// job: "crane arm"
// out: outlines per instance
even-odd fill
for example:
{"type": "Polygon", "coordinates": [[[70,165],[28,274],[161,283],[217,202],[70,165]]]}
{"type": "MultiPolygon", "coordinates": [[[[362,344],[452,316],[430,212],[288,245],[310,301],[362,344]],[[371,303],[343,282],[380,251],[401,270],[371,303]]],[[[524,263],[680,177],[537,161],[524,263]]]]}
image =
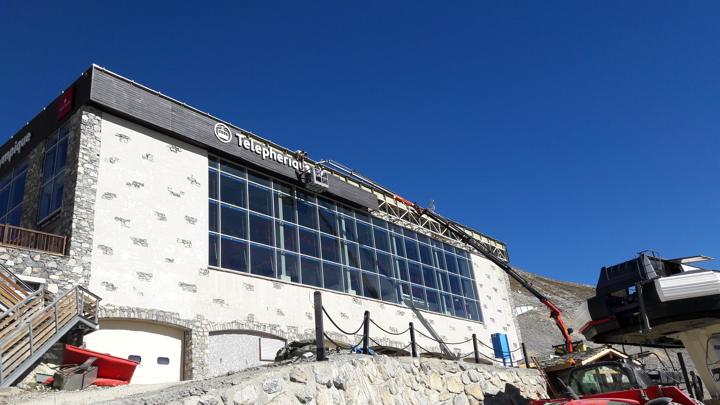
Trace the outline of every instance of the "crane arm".
{"type": "Polygon", "coordinates": [[[425,215],[441,224],[450,232],[464,243],[471,246],[482,254],[489,260],[499,267],[526,289],[550,310],[550,316],[554,321],[563,336],[569,353],[573,352],[573,347],[570,332],[564,323],[561,316],[562,312],[559,307],[547,298],[543,293],[538,290],[518,272],[507,263],[491,252],[484,244],[472,237],[456,224],[427,209],[421,207],[417,204],[396,195],[395,200],[402,203],[415,210],[419,216],[425,215]]]}

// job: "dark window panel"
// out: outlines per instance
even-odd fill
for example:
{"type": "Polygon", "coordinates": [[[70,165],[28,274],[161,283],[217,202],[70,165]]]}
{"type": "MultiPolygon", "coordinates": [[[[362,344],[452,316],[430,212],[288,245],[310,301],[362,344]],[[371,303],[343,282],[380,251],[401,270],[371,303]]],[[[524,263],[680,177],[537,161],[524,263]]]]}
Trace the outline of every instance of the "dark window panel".
{"type": "Polygon", "coordinates": [[[342,269],[340,265],[329,263],[324,261],[322,265],[323,269],[323,282],[324,288],[331,289],[338,291],[344,291],[342,272],[342,269]]]}
{"type": "Polygon", "coordinates": [[[449,276],[450,282],[450,288],[452,293],[458,295],[462,295],[462,290],[460,282],[460,278],[458,276],[450,274],[449,276]]]}
{"type": "Polygon", "coordinates": [[[337,238],[321,235],[321,239],[322,259],[338,263],[340,262],[340,248],[339,241],[337,238]]]}
{"type": "Polygon", "coordinates": [[[423,266],[423,271],[424,285],[427,287],[433,288],[437,288],[437,285],[435,277],[435,270],[432,268],[428,266],[423,266]]]}
{"type": "Polygon", "coordinates": [[[344,242],[342,244],[342,263],[352,267],[359,268],[360,266],[359,254],[358,245],[354,243],[344,242]]]}
{"type": "Polygon", "coordinates": [[[238,238],[247,239],[247,228],[248,226],[247,211],[222,204],[221,209],[221,233],[238,238]]]}
{"type": "Polygon", "coordinates": [[[462,318],[467,318],[467,315],[465,309],[465,304],[464,299],[461,298],[456,296],[453,296],[452,300],[455,313],[455,316],[462,318]]]}
{"type": "Polygon", "coordinates": [[[423,285],[422,278],[421,267],[417,263],[409,262],[408,261],[408,266],[410,278],[411,282],[415,284],[422,285],[423,285]]]}
{"type": "Polygon", "coordinates": [[[340,237],[350,241],[357,242],[357,235],[355,227],[355,222],[352,218],[344,216],[339,216],[339,229],[340,237]]]}
{"type": "Polygon", "coordinates": [[[317,208],[316,206],[303,201],[297,201],[298,217],[298,224],[314,229],[318,229],[317,208]]]}
{"type": "Polygon", "coordinates": [[[458,272],[456,258],[457,257],[452,254],[448,253],[445,253],[446,264],[447,266],[447,270],[451,273],[457,274],[458,272]]]}
{"type": "Polygon", "coordinates": [[[376,252],[378,269],[379,273],[388,277],[394,277],[393,264],[390,256],[386,254],[380,252],[376,252]]]}
{"type": "Polygon", "coordinates": [[[39,206],[38,213],[38,218],[42,219],[46,217],[50,214],[50,210],[52,197],[53,185],[52,183],[47,183],[43,188],[41,193],[39,206]]]}
{"type": "Polygon", "coordinates": [[[360,260],[361,268],[368,271],[377,272],[376,268],[376,264],[374,251],[370,248],[362,246],[360,246],[360,260]]]}
{"type": "Polygon", "coordinates": [[[371,226],[361,222],[356,223],[357,228],[358,240],[359,243],[368,246],[373,246],[372,239],[372,233],[371,226]]]}
{"type": "Polygon", "coordinates": [[[415,240],[417,240],[417,233],[413,231],[406,228],[404,228],[403,231],[405,236],[408,238],[415,240]]]}
{"type": "Polygon", "coordinates": [[[347,292],[354,295],[362,295],[362,287],[360,271],[359,271],[345,267],[343,268],[345,281],[346,291],[347,292]]]}
{"type": "Polygon", "coordinates": [[[221,259],[220,266],[224,268],[244,272],[248,272],[248,250],[247,243],[243,241],[238,241],[223,237],[221,240],[221,259]]]}
{"type": "Polygon", "coordinates": [[[250,273],[268,277],[275,277],[274,262],[274,252],[272,248],[252,244],[250,247],[250,273]]]}
{"type": "Polygon", "coordinates": [[[457,258],[457,262],[459,270],[459,274],[460,274],[466,277],[471,277],[470,265],[469,264],[468,260],[464,258],[457,258]]]}
{"type": "Polygon", "coordinates": [[[477,321],[481,321],[482,320],[479,309],[479,303],[476,301],[469,300],[465,300],[467,317],[470,319],[477,321]]]}
{"type": "Polygon", "coordinates": [[[371,220],[372,224],[379,227],[384,229],[388,229],[388,225],[387,221],[384,220],[376,217],[372,217],[371,220]]]}
{"type": "Polygon", "coordinates": [[[379,282],[377,274],[372,273],[362,272],[363,291],[363,295],[366,297],[376,299],[380,299],[381,294],[380,293],[379,282]]]}
{"type": "Polygon", "coordinates": [[[431,250],[431,248],[427,245],[421,243],[419,245],[420,261],[424,264],[429,265],[433,265],[431,250]]]}
{"type": "Polygon", "coordinates": [[[323,208],[319,208],[319,217],[320,231],[336,236],[338,235],[337,213],[323,208]]]}
{"type": "Polygon", "coordinates": [[[218,159],[214,156],[209,156],[208,159],[208,166],[216,169],[218,168],[218,159]]]}
{"type": "Polygon", "coordinates": [[[5,215],[7,212],[11,187],[8,186],[6,187],[0,191],[0,217],[5,215]]]}
{"type": "Polygon", "coordinates": [[[417,242],[414,241],[409,239],[405,239],[405,245],[407,258],[412,260],[419,261],[419,258],[417,242]]]}
{"type": "Polygon", "coordinates": [[[214,170],[208,170],[208,182],[209,194],[209,198],[218,199],[218,172],[214,170]]]}
{"type": "Polygon", "coordinates": [[[336,204],[333,202],[323,197],[318,197],[317,200],[318,205],[332,211],[336,211],[336,204]]]}
{"type": "Polygon", "coordinates": [[[263,185],[267,187],[271,187],[272,185],[271,179],[268,177],[252,171],[248,171],[248,180],[255,183],[263,185]]]}
{"type": "Polygon", "coordinates": [[[441,298],[442,312],[448,315],[453,315],[455,314],[453,306],[453,303],[451,295],[447,294],[441,294],[441,298]]]}
{"type": "Polygon", "coordinates": [[[430,238],[424,234],[418,233],[417,236],[418,241],[423,242],[427,244],[430,244],[430,238]]]}
{"type": "Polygon", "coordinates": [[[295,223],[296,221],[296,204],[295,199],[291,196],[286,195],[278,193],[275,193],[274,199],[275,201],[275,217],[282,220],[295,223]]]}
{"type": "Polygon", "coordinates": [[[402,235],[403,229],[402,227],[393,223],[389,223],[389,229],[394,232],[399,234],[402,235]]]}
{"type": "Polygon", "coordinates": [[[283,252],[277,252],[276,256],[277,260],[277,278],[286,281],[300,283],[299,256],[283,252]]]}
{"type": "Polygon", "coordinates": [[[393,234],[390,241],[391,241],[391,253],[395,254],[399,256],[404,257],[406,256],[405,252],[405,248],[403,238],[402,236],[396,235],[393,234]]]}
{"type": "Polygon", "coordinates": [[[408,305],[412,305],[412,293],[410,284],[405,283],[401,283],[400,285],[401,301],[402,302],[408,305]]]}
{"type": "Polygon", "coordinates": [[[66,138],[57,144],[56,160],[55,162],[54,173],[57,173],[63,169],[65,165],[67,154],[68,143],[68,139],[66,138]]]}
{"type": "Polygon", "coordinates": [[[426,289],[426,294],[428,309],[435,312],[442,312],[442,307],[440,301],[440,297],[438,292],[430,289],[426,289]]]}
{"type": "Polygon", "coordinates": [[[22,217],[22,205],[19,205],[8,213],[8,214],[5,221],[10,225],[16,226],[20,226],[20,224],[22,217]]]}
{"type": "Polygon", "coordinates": [[[386,230],[378,228],[373,228],[374,237],[375,243],[375,247],[380,250],[388,252],[390,251],[388,236],[388,232],[386,230]]]}
{"type": "Polygon", "coordinates": [[[406,281],[410,281],[407,265],[407,262],[403,259],[399,258],[395,258],[394,257],[393,262],[397,276],[398,275],[401,280],[406,281]]]}
{"type": "Polygon", "coordinates": [[[260,243],[272,246],[273,244],[273,223],[272,219],[251,213],[249,225],[250,231],[250,240],[254,242],[260,243]]]}
{"type": "Polygon", "coordinates": [[[248,184],[249,199],[248,197],[249,205],[249,209],[253,211],[268,215],[272,215],[272,194],[271,190],[252,184],[248,184]]]}
{"type": "Polygon", "coordinates": [[[396,282],[392,279],[384,277],[380,277],[379,279],[381,295],[381,300],[394,303],[399,303],[398,290],[398,286],[396,282]]]}
{"type": "Polygon", "coordinates": [[[411,288],[412,293],[412,297],[415,307],[419,308],[423,308],[423,309],[427,307],[425,295],[425,289],[421,287],[412,285],[411,288]]]}
{"type": "Polygon", "coordinates": [[[355,211],[355,215],[356,219],[364,221],[368,223],[370,222],[370,215],[365,211],[361,211],[357,210],[359,211],[355,211]]]}
{"type": "Polygon", "coordinates": [[[438,271],[437,274],[439,287],[442,291],[449,292],[451,291],[450,282],[449,283],[448,273],[442,271],[438,271]]]}
{"type": "Polygon", "coordinates": [[[209,201],[208,210],[209,208],[209,221],[208,225],[210,231],[217,232],[219,227],[218,223],[219,217],[218,212],[219,210],[218,203],[213,201],[209,201]]]}
{"type": "Polygon", "coordinates": [[[220,170],[227,173],[243,178],[246,178],[246,173],[245,169],[232,163],[223,160],[220,163],[220,170]]]}
{"type": "Polygon", "coordinates": [[[443,250],[433,249],[433,254],[435,262],[436,267],[441,268],[439,269],[447,270],[447,268],[444,254],[443,250]]]}
{"type": "Polygon", "coordinates": [[[313,231],[306,230],[301,228],[299,231],[300,247],[300,252],[307,255],[315,257],[319,257],[320,252],[319,246],[318,233],[313,231]]]}
{"type": "Polygon", "coordinates": [[[354,218],[354,210],[346,206],[338,204],[338,210],[339,212],[352,218],[354,218]]]}
{"type": "Polygon", "coordinates": [[[209,265],[212,266],[218,267],[219,265],[220,252],[219,251],[220,246],[219,245],[219,236],[215,234],[209,234],[209,265]]]}
{"type": "Polygon", "coordinates": [[[247,193],[245,181],[223,174],[220,177],[220,199],[224,202],[245,208],[247,207],[247,193]]]}
{"type": "Polygon", "coordinates": [[[302,257],[301,260],[302,284],[310,285],[318,287],[322,287],[322,282],[320,264],[318,260],[302,257]]]}
{"type": "Polygon", "coordinates": [[[289,195],[292,197],[294,197],[293,187],[280,181],[274,180],[273,182],[273,186],[274,190],[277,190],[289,195]]]}
{"type": "Polygon", "coordinates": [[[54,175],[54,167],[56,148],[51,149],[47,150],[45,156],[43,164],[43,182],[49,181],[54,175]]]}
{"type": "Polygon", "coordinates": [[[276,222],[276,242],[275,246],[281,249],[287,250],[293,252],[298,252],[298,244],[297,227],[291,224],[283,223],[276,222]]]}
{"type": "Polygon", "coordinates": [[[473,299],[477,299],[475,292],[474,284],[473,280],[464,278],[462,278],[461,281],[464,294],[463,293],[464,297],[473,299]]]}
{"type": "Polygon", "coordinates": [[[305,191],[298,188],[297,191],[297,197],[305,201],[309,202],[316,203],[316,198],[314,194],[305,191]]]}
{"type": "Polygon", "coordinates": [[[50,213],[60,208],[62,204],[62,199],[64,187],[64,174],[59,174],[61,175],[56,176],[54,180],[53,191],[51,205],[49,212],[50,213]]]}

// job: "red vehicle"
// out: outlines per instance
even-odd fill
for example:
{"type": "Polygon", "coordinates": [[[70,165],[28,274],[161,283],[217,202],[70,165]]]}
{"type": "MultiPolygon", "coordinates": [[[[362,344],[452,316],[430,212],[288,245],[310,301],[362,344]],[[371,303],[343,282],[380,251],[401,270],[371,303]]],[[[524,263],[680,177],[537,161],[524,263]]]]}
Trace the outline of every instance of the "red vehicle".
{"type": "Polygon", "coordinates": [[[685,405],[697,405],[702,403],[693,399],[678,387],[673,385],[669,386],[660,385],[651,380],[643,369],[630,362],[614,361],[607,361],[590,364],[572,369],[567,377],[567,383],[558,378],[557,382],[564,392],[561,398],[535,400],[531,401],[531,405],[619,405],[623,404],[638,405],[663,405],[674,403],[685,405]]]}

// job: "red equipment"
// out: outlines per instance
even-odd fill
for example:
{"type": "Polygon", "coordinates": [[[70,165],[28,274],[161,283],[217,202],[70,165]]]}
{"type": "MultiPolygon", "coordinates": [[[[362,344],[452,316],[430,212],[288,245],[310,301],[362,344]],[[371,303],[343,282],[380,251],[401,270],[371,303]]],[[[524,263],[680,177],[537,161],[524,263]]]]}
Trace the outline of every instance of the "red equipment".
{"type": "Polygon", "coordinates": [[[542,293],[533,287],[531,283],[524,278],[507,263],[499,258],[481,243],[469,235],[459,226],[435,213],[399,196],[395,195],[395,200],[404,204],[413,209],[421,216],[426,215],[441,224],[449,231],[463,242],[471,246],[482,254],[500,268],[532,294],[550,310],[550,316],[555,322],[563,337],[568,353],[573,353],[573,346],[570,334],[573,330],[567,328],[561,318],[562,311],[542,293]]]}
{"type": "Polygon", "coordinates": [[[70,345],[65,345],[64,356],[64,364],[81,364],[91,357],[96,357],[96,361],[92,364],[98,368],[97,380],[94,385],[101,386],[113,386],[129,384],[136,368],[138,363],[133,361],[85,349],[70,345]]]}

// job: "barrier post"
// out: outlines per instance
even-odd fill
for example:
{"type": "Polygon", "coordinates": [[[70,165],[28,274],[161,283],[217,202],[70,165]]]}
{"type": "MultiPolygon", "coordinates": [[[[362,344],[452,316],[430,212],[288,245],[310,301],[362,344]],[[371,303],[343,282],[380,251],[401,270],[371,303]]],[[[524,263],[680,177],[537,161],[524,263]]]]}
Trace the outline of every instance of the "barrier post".
{"type": "Polygon", "coordinates": [[[523,356],[525,363],[527,369],[531,368],[530,367],[527,354],[525,343],[521,343],[521,344],[523,355],[523,356]]]}
{"type": "Polygon", "coordinates": [[[369,338],[370,316],[370,312],[366,310],[364,313],[363,332],[363,353],[365,354],[369,354],[369,338]]]}
{"type": "Polygon", "coordinates": [[[478,346],[477,339],[477,337],[475,333],[473,333],[472,336],[473,345],[474,353],[474,357],[475,363],[480,363],[478,346]]]}
{"type": "Polygon", "coordinates": [[[689,394],[692,398],[695,398],[692,386],[691,385],[687,370],[682,353],[678,352],[677,354],[683,375],[686,385],[687,390],[689,394]]]}
{"type": "Polygon", "coordinates": [[[414,358],[418,357],[417,352],[414,326],[413,322],[410,322],[409,325],[410,336],[411,342],[411,356],[414,358]]]}
{"type": "Polygon", "coordinates": [[[323,320],[322,301],[321,292],[315,290],[314,295],[315,325],[316,337],[316,360],[319,361],[327,360],[325,348],[324,343],[324,333],[323,320]]]}

